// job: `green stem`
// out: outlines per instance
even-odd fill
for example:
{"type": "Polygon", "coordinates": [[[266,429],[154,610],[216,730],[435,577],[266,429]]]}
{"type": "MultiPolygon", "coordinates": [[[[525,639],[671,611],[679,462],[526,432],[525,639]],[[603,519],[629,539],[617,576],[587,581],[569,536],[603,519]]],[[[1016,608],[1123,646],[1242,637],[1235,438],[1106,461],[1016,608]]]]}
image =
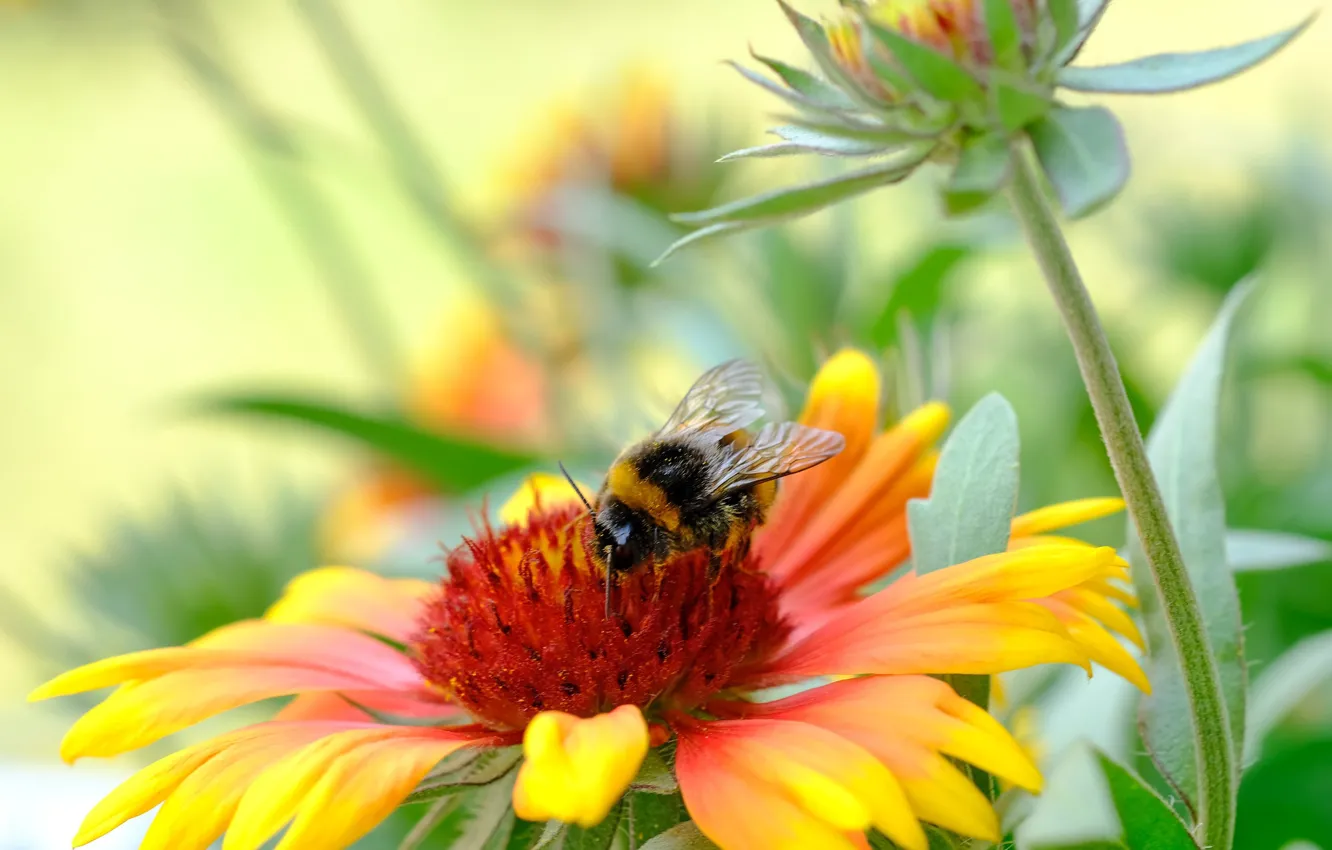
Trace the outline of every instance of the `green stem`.
{"type": "Polygon", "coordinates": [[[1237,774],[1217,667],[1211,653],[1200,609],[1153,473],[1111,348],[1053,211],[1047,202],[1026,155],[1024,144],[1014,144],[1011,155],[1012,178],[1010,199],[1049,286],[1069,336],[1127,509],[1140,540],[1182,669],[1184,683],[1191,709],[1199,783],[1199,817],[1203,846],[1223,850],[1231,847],[1237,774]]]}
{"type": "Polygon", "coordinates": [[[223,60],[219,37],[202,7],[170,0],[158,0],[157,6],[168,25],[163,30],[169,46],[244,143],[242,151],[324,282],[324,291],[372,373],[385,388],[396,388],[403,378],[404,367],[396,346],[391,322],[374,295],[374,278],[352,245],[354,241],[314,182],[302,171],[302,152],[294,135],[250,93],[223,60]]]}

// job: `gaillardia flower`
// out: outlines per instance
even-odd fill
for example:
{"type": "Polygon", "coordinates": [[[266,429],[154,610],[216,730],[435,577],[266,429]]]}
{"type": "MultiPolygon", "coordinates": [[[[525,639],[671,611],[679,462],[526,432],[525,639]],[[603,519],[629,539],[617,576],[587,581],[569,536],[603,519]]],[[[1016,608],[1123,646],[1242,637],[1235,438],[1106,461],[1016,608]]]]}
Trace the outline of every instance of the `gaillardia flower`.
{"type": "Polygon", "coordinates": [[[143,746],[227,709],[277,696],[296,696],[273,718],[186,748],[138,772],[89,813],[75,841],[84,844],[161,803],[144,846],[203,849],[225,832],[224,850],[254,850],[284,829],[279,848],[338,848],[362,836],[417,789],[438,786],[468,753],[510,753],[511,810],[521,819],[591,826],[608,817],[637,780],[648,752],[657,746],[695,826],[724,850],[771,848],[865,848],[872,829],[910,850],[926,850],[923,822],[992,841],[1000,839],[996,812],[956,764],[966,762],[1024,789],[1040,790],[1039,771],[1000,723],[929,674],[990,674],[1043,663],[1104,664],[1146,687],[1141,671],[1109,632],[1138,637],[1116,600],[1128,602],[1125,565],[1112,550],[1046,534],[1053,529],[1119,509],[1119,500],[1092,500],[1047,509],[1015,519],[1011,550],[924,574],[907,573],[873,594],[864,591],[910,559],[906,501],[928,493],[947,411],[928,404],[881,433],[876,428],[879,382],[869,358],[847,350],[830,359],[812,385],[802,422],[844,434],[847,448],[830,462],[790,478],[749,550],[693,551],[622,575],[607,598],[588,517],[566,485],[536,479],[502,509],[500,527],[485,526],[449,555],[441,583],[389,580],[346,568],[322,568],[295,580],[265,619],[226,626],[187,646],[134,653],[75,669],[36,690],[36,699],[119,686],[72,727],[61,746],[64,759],[114,755],[143,746]],[[764,689],[788,685],[785,697],[764,701],[764,689]]]}

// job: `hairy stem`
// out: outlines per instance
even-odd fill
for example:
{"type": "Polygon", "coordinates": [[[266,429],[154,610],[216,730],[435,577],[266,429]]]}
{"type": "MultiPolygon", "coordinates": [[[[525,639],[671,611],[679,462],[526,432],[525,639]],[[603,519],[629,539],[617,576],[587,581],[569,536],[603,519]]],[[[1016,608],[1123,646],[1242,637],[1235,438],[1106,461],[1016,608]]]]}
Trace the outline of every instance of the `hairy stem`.
{"type": "Polygon", "coordinates": [[[1050,289],[1073,347],[1118,484],[1141,542],[1180,665],[1191,710],[1199,784],[1198,812],[1203,846],[1223,850],[1230,847],[1233,834],[1236,770],[1218,672],[1207,639],[1203,618],[1106,335],[1059,226],[1021,144],[1012,147],[1010,199],[1050,289]]]}

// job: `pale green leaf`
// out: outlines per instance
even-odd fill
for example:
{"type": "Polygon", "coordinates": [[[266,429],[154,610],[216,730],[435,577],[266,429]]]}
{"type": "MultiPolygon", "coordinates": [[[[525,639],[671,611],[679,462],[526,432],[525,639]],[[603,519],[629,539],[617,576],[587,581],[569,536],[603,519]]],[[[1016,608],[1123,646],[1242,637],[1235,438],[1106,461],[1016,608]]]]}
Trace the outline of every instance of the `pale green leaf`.
{"type": "MultiPolygon", "coordinates": [[[[1244,284],[1233,290],[1158,418],[1147,441],[1148,454],[1205,622],[1209,645],[1216,660],[1236,753],[1240,753],[1244,735],[1247,674],[1243,656],[1240,611],[1234,579],[1226,561],[1224,501],[1216,467],[1221,390],[1227,348],[1233,317],[1252,287],[1244,284]]],[[[1188,799],[1197,801],[1196,755],[1191,716],[1180,667],[1137,536],[1130,528],[1128,549],[1150,649],[1147,673],[1155,691],[1141,701],[1140,716],[1144,739],[1161,768],[1188,799]]]]}
{"type": "Polygon", "coordinates": [[[1067,46],[1078,34],[1080,27],[1079,5],[1078,0],[1046,0],[1047,14],[1054,26],[1054,41],[1051,47],[1051,53],[1056,54],[1067,46]]]}
{"type": "Polygon", "coordinates": [[[656,748],[649,750],[638,772],[630,784],[630,789],[634,791],[655,794],[672,794],[678,791],[678,784],[673,771],[673,744],[665,748],[656,748]]]}
{"type": "Polygon", "coordinates": [[[1010,158],[1008,143],[1004,138],[993,134],[987,134],[970,138],[962,146],[957,163],[944,189],[944,198],[947,211],[954,215],[968,212],[985,203],[1003,186],[1009,176],[1010,158]]]}
{"type": "Polygon", "coordinates": [[[451,845],[451,850],[498,850],[506,845],[513,831],[515,818],[512,809],[511,800],[516,772],[510,772],[504,779],[474,790],[469,794],[468,807],[471,817],[463,826],[460,834],[451,845]]]}
{"type": "Polygon", "coordinates": [[[948,56],[890,29],[870,22],[869,26],[872,34],[892,55],[923,91],[940,100],[951,103],[963,103],[984,101],[984,89],[974,76],[948,56]]]}
{"type": "MultiPolygon", "coordinates": [[[[642,845],[641,850],[717,850],[716,845],[703,835],[693,823],[687,821],[664,832],[642,845]]],[[[762,817],[761,813],[736,813],[739,814],[752,814],[762,817]]]]}
{"type": "Polygon", "coordinates": [[[1226,538],[1226,559],[1232,571],[1239,572],[1278,570],[1332,560],[1332,542],[1285,532],[1261,530],[1229,529],[1226,538]]]}
{"type": "Polygon", "coordinates": [[[913,565],[917,574],[924,574],[982,556],[1005,551],[1017,499],[1019,440],[1016,416],[1010,404],[1000,395],[994,392],[981,400],[963,417],[945,443],[935,472],[930,498],[910,500],[907,512],[913,565]]]}
{"type": "Polygon", "coordinates": [[[1271,57],[1306,29],[1313,20],[1312,16],[1296,26],[1272,35],[1228,47],[1196,52],[1160,54],[1113,65],[1090,67],[1066,67],[1059,71],[1056,82],[1063,87],[1079,91],[1117,93],[1162,93],[1186,90],[1217,82],[1239,74],[1271,57]]]}
{"type": "Polygon", "coordinates": [[[674,215],[673,220],[688,225],[746,224],[757,222],[770,222],[803,216],[871,190],[902,180],[916,169],[930,149],[923,143],[900,156],[877,164],[822,180],[768,192],[722,205],[708,210],[674,215]]]}
{"type": "Polygon", "coordinates": [[[1318,688],[1332,680],[1332,630],[1303,639],[1267,665],[1255,679],[1250,690],[1248,710],[1248,723],[1245,733],[1244,764],[1250,764],[1260,757],[1263,742],[1267,735],[1318,688]]]}
{"type": "Polygon", "coordinates": [[[1114,197],[1126,183],[1129,175],[1129,158],[1121,127],[1111,112],[1102,106],[1080,108],[1058,107],[1028,129],[1038,160],[1054,189],[1066,214],[1073,218],[1085,215],[1114,197]]]}

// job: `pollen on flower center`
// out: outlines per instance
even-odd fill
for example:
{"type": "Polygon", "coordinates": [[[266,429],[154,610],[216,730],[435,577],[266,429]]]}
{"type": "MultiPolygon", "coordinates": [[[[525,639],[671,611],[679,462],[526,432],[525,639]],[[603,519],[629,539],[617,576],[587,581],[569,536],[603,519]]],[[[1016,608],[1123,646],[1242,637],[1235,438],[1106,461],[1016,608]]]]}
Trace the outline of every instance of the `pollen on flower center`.
{"type": "Polygon", "coordinates": [[[744,552],[722,551],[720,571],[710,576],[708,551],[691,552],[617,576],[606,617],[605,574],[589,553],[592,526],[580,507],[533,511],[527,522],[497,531],[488,528],[450,553],[440,591],[426,606],[411,647],[420,673],[483,722],[496,728],[519,728],[540,711],[556,710],[587,718],[622,704],[688,710],[725,688],[739,670],[767,656],[787,632],[777,613],[777,592],[767,576],[747,566],[744,552]]]}

